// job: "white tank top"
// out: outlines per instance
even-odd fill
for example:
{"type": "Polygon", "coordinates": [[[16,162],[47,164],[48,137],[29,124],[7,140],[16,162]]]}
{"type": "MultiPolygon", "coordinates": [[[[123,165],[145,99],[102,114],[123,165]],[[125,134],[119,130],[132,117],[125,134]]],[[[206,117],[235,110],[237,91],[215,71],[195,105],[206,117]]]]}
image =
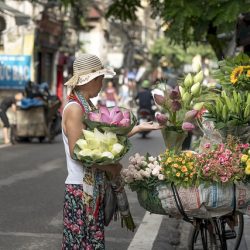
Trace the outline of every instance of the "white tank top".
{"type": "MultiPolygon", "coordinates": [[[[65,182],[67,184],[83,184],[83,178],[85,174],[85,169],[82,164],[78,161],[72,159],[69,150],[68,139],[63,130],[63,126],[62,128],[62,134],[64,145],[66,157],[66,161],[67,165],[68,175],[65,182]]],[[[79,105],[77,102],[73,101],[66,104],[63,110],[62,116],[63,118],[64,112],[69,105],[75,104],[79,105]]]]}

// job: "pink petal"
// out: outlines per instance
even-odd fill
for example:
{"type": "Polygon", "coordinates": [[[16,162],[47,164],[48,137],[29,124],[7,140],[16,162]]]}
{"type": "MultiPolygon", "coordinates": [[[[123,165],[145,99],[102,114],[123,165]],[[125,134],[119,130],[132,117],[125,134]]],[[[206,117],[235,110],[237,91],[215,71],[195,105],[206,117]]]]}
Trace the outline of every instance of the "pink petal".
{"type": "Polygon", "coordinates": [[[102,114],[107,114],[105,115],[110,116],[110,113],[107,107],[105,106],[101,106],[99,110],[99,113],[102,114]]]}
{"type": "Polygon", "coordinates": [[[112,121],[109,115],[107,115],[103,113],[101,113],[101,117],[100,121],[104,123],[111,124],[111,120],[112,121]]]}
{"type": "Polygon", "coordinates": [[[116,114],[121,112],[120,108],[116,106],[112,108],[110,112],[110,114],[111,118],[115,116],[116,114]]]}
{"type": "Polygon", "coordinates": [[[112,116],[112,120],[111,124],[116,124],[117,126],[122,119],[123,119],[123,115],[122,112],[117,113],[113,118],[112,116]]]}
{"type": "Polygon", "coordinates": [[[92,112],[89,113],[89,118],[91,121],[95,121],[99,122],[100,120],[100,114],[92,112]]]}
{"type": "Polygon", "coordinates": [[[123,117],[126,119],[130,119],[130,112],[129,111],[125,111],[124,113],[123,111],[123,117]]]}
{"type": "Polygon", "coordinates": [[[121,120],[118,125],[126,127],[130,126],[130,119],[127,119],[125,118],[121,120]]]}

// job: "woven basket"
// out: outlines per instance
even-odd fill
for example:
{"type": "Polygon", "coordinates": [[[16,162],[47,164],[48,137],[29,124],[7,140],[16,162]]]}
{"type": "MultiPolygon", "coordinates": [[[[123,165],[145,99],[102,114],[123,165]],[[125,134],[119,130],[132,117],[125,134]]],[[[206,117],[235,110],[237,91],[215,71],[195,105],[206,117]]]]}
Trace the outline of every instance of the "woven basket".
{"type": "Polygon", "coordinates": [[[168,215],[167,214],[162,207],[160,199],[158,197],[158,192],[156,189],[152,190],[144,189],[139,189],[141,190],[137,190],[137,195],[140,206],[151,213],[164,215],[168,215]]]}

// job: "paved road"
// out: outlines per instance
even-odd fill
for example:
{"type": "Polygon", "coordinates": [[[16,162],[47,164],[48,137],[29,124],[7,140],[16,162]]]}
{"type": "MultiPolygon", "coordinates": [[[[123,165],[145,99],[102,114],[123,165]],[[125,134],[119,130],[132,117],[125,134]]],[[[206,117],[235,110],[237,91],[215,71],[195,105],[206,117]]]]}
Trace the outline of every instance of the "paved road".
{"type": "MultiPolygon", "coordinates": [[[[64,182],[66,175],[65,159],[63,145],[59,136],[53,144],[35,142],[7,147],[0,147],[0,250],[56,250],[60,248],[62,233],[62,213],[64,182]]],[[[181,221],[157,215],[151,215],[138,205],[136,194],[127,189],[128,197],[131,209],[137,228],[135,233],[129,232],[125,229],[120,227],[120,222],[112,222],[110,226],[106,228],[106,250],[168,250],[175,249],[182,250],[187,249],[187,242],[189,237],[190,225],[181,221]]],[[[126,165],[128,161],[128,157],[136,152],[156,154],[164,151],[164,145],[159,132],[154,132],[150,134],[149,139],[142,139],[137,135],[131,139],[133,146],[128,155],[123,159],[122,163],[126,165]]],[[[245,235],[249,245],[249,239],[250,226],[249,219],[246,217],[246,228],[245,235]]],[[[247,250],[245,242],[241,250],[247,250]]]]}

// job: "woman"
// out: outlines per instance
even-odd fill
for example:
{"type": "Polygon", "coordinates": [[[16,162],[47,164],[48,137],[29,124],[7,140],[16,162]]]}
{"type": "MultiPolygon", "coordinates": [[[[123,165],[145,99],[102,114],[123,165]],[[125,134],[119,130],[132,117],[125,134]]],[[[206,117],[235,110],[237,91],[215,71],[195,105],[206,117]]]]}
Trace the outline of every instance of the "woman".
{"type": "MultiPolygon", "coordinates": [[[[102,81],[105,75],[115,75],[114,71],[104,68],[99,58],[93,55],[83,54],[74,60],[73,69],[74,73],[72,78],[65,84],[71,88],[71,93],[69,97],[69,101],[64,107],[62,119],[62,133],[66,156],[68,175],[65,182],[66,186],[64,208],[64,225],[62,249],[79,249],[90,250],[105,249],[104,234],[104,213],[103,209],[104,185],[104,171],[110,172],[113,177],[118,176],[121,169],[120,163],[104,166],[95,165],[90,168],[83,167],[81,163],[73,160],[74,156],[73,152],[76,141],[78,140],[85,126],[82,122],[83,112],[88,112],[94,108],[90,100],[91,98],[96,97],[101,90],[102,86],[102,81]]],[[[160,127],[151,123],[145,123],[138,126],[134,127],[129,136],[141,131],[146,130],[159,129],[160,127]]]]}
{"type": "Polygon", "coordinates": [[[104,98],[106,101],[106,106],[108,107],[112,107],[116,105],[118,103],[119,99],[119,98],[117,94],[116,90],[113,86],[112,80],[107,83],[107,87],[104,92],[104,98]]]}

